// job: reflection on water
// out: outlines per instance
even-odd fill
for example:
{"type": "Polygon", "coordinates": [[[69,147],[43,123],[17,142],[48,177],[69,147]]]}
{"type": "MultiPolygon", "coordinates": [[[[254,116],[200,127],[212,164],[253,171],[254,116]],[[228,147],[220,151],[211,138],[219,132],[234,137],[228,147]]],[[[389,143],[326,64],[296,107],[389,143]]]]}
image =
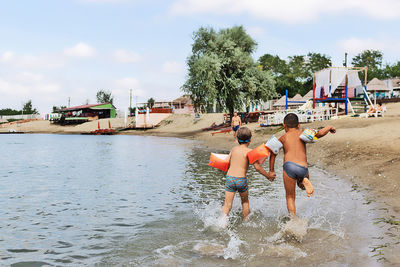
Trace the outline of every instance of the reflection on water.
{"type": "Polygon", "coordinates": [[[362,196],[352,190],[351,185],[319,169],[310,168],[311,178],[316,189],[315,197],[308,199],[304,191],[299,190],[296,202],[300,220],[287,222],[285,200],[280,166],[282,162],[277,162],[278,178],[272,183],[251,169],[249,174],[250,204],[252,212],[247,221],[241,220],[240,201],[237,196],[228,221],[221,218],[221,207],[224,197],[224,176],[222,172],[207,166],[210,151],[205,150],[192,141],[168,138],[127,136],[11,135],[1,137],[0,202],[2,208],[0,218],[3,223],[0,227],[0,257],[4,265],[24,263],[28,266],[59,265],[208,266],[252,266],[306,264],[340,265],[345,264],[374,264],[368,249],[379,234],[372,224],[373,214],[364,206],[362,196]]]}

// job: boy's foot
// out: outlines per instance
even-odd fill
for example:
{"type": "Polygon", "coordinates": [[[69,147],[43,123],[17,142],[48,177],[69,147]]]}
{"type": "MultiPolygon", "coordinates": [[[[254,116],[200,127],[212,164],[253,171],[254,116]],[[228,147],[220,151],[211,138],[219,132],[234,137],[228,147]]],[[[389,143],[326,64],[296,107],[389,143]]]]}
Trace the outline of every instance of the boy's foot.
{"type": "Polygon", "coordinates": [[[311,183],[308,178],[304,178],[302,183],[304,186],[308,197],[311,197],[312,196],[314,192],[314,188],[312,184],[311,183]]]}
{"type": "Polygon", "coordinates": [[[303,181],[297,180],[297,184],[300,189],[305,190],[306,189],[303,184],[303,181]]]}

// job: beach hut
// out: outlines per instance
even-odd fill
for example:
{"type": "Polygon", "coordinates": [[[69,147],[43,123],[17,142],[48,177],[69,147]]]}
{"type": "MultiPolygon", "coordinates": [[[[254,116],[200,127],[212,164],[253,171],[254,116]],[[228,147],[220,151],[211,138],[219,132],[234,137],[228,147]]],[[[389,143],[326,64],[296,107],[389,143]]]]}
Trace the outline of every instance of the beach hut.
{"type": "Polygon", "coordinates": [[[276,101],[273,105],[274,108],[278,108],[279,109],[283,107],[285,107],[286,103],[286,96],[282,96],[281,98],[276,101]]]}
{"type": "MultiPolygon", "coordinates": [[[[302,101],[303,99],[303,98],[300,94],[296,94],[293,98],[289,99],[289,101],[302,101]]],[[[299,103],[292,102],[288,102],[288,105],[291,106],[299,106],[299,103]]]]}
{"type": "Polygon", "coordinates": [[[306,101],[314,99],[313,98],[313,90],[310,90],[309,92],[302,97],[302,101],[306,101]]]}
{"type": "Polygon", "coordinates": [[[376,78],[373,78],[367,85],[367,91],[370,92],[374,92],[374,105],[376,105],[377,92],[384,92],[382,93],[390,92],[390,90],[388,86],[382,81],[376,78]]]}
{"type": "Polygon", "coordinates": [[[387,86],[390,89],[389,98],[396,97],[400,97],[400,78],[396,77],[394,78],[392,78],[384,80],[383,81],[387,86]]]}

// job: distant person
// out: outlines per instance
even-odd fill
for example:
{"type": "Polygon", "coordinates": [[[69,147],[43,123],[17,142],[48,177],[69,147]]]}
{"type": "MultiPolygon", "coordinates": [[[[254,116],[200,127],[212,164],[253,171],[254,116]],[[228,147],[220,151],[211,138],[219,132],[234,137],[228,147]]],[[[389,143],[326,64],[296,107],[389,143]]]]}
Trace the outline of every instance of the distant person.
{"type": "MultiPolygon", "coordinates": [[[[293,113],[289,113],[284,118],[283,126],[286,133],[278,139],[283,145],[284,153],[283,176],[284,184],[286,195],[287,208],[290,215],[296,215],[295,200],[295,192],[296,182],[301,189],[306,190],[307,196],[310,197],[314,194],[314,189],[309,179],[309,174],[307,162],[306,144],[299,138],[303,131],[299,129],[300,126],[297,115],[293,113]]],[[[333,126],[326,126],[315,134],[318,139],[330,132],[335,134],[336,130],[333,126]]],[[[270,161],[270,172],[273,176],[275,173],[274,168],[276,155],[271,152],[270,161]]]]}
{"type": "Polygon", "coordinates": [[[367,113],[368,114],[372,114],[376,113],[377,109],[373,107],[375,106],[371,105],[368,110],[367,113]]]}
{"type": "MultiPolygon", "coordinates": [[[[241,198],[243,218],[246,219],[250,212],[248,196],[248,184],[246,174],[248,170],[249,164],[247,153],[252,150],[248,148],[252,135],[250,130],[246,127],[241,127],[237,132],[237,141],[240,144],[232,149],[229,155],[229,168],[227,172],[225,188],[225,202],[223,208],[223,213],[227,216],[232,208],[233,199],[237,190],[241,198]]],[[[275,180],[276,174],[268,173],[264,170],[258,162],[253,164],[257,171],[271,181],[275,180]]]]}
{"type": "Polygon", "coordinates": [[[233,115],[231,125],[234,132],[234,137],[236,137],[237,132],[240,127],[242,124],[241,118],[238,116],[237,112],[234,112],[234,117],[233,115]]]}

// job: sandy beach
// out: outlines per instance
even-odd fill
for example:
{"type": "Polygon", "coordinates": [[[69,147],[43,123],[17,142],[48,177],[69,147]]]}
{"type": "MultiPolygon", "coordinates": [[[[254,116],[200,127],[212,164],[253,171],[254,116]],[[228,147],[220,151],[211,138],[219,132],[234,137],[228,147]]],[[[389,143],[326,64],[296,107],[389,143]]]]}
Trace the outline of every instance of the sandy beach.
{"type": "MultiPolygon", "coordinates": [[[[400,259],[396,252],[400,248],[399,243],[400,193],[399,195],[400,181],[399,177],[400,169],[400,103],[387,104],[387,111],[384,117],[359,118],[343,117],[335,120],[315,122],[301,125],[305,127],[319,128],[329,124],[337,128],[337,133],[328,135],[314,144],[307,146],[309,164],[320,167],[330,172],[346,179],[352,183],[354,190],[363,191],[368,204],[375,205],[380,209],[381,220],[377,222],[387,229],[388,237],[385,257],[392,263],[400,263],[400,259]]],[[[222,114],[205,114],[199,120],[190,115],[172,115],[162,122],[159,127],[149,130],[133,130],[120,132],[125,135],[150,135],[194,139],[200,141],[204,146],[216,151],[228,151],[236,144],[232,133],[221,133],[213,136],[211,131],[202,131],[201,129],[209,126],[213,123],[220,124],[223,120],[222,114]]],[[[69,134],[86,133],[96,129],[99,122],[93,121],[77,126],[55,126],[46,121],[33,121],[21,124],[4,125],[0,126],[0,132],[6,132],[11,129],[28,133],[60,133],[69,134]]],[[[253,131],[253,137],[250,147],[253,148],[264,142],[274,133],[279,138],[283,133],[281,126],[260,128],[257,123],[251,123],[246,125],[253,131]]],[[[123,119],[110,119],[113,128],[124,127],[123,119]]],[[[100,120],[101,128],[108,128],[108,119],[100,120]]]]}

